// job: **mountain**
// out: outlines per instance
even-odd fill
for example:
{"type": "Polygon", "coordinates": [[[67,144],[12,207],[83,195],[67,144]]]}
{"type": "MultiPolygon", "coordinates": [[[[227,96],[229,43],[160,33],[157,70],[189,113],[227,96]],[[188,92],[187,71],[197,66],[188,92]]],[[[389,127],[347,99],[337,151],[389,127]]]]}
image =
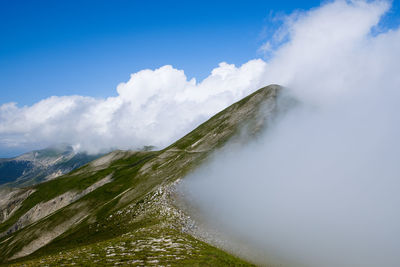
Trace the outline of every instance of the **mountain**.
{"type": "Polygon", "coordinates": [[[54,146],[46,149],[29,152],[14,158],[0,159],[0,185],[11,187],[15,187],[28,186],[58,177],[84,165],[85,164],[103,155],[96,155],[89,155],[85,153],[76,153],[70,145],[62,145],[54,146]]]}
{"type": "Polygon", "coordinates": [[[261,130],[266,128],[277,112],[278,108],[277,101],[281,86],[271,85],[257,91],[222,111],[174,143],[160,151],[114,151],[85,165],[65,175],[43,183],[28,187],[10,190],[0,195],[0,212],[3,216],[0,222],[0,262],[18,266],[22,264],[37,266],[44,264],[57,266],[62,264],[95,265],[208,265],[212,266],[225,265],[235,265],[246,266],[251,264],[212,245],[195,233],[196,223],[187,212],[180,208],[178,192],[174,188],[189,173],[206,161],[214,151],[224,146],[228,141],[240,144],[253,139],[261,130]]]}

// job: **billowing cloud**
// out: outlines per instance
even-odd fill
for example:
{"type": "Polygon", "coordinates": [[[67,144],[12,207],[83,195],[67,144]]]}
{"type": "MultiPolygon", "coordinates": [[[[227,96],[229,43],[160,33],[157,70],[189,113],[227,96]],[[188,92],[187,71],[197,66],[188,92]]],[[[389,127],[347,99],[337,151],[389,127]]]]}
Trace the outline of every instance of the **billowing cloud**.
{"type": "Polygon", "coordinates": [[[184,180],[183,188],[209,220],[230,236],[236,236],[242,241],[235,246],[240,249],[241,244],[249,244],[260,251],[261,258],[250,258],[261,262],[287,266],[400,266],[400,257],[398,251],[400,244],[400,217],[397,211],[400,200],[400,166],[399,162],[400,144],[400,74],[400,29],[380,31],[379,22],[389,7],[388,2],[354,1],[334,1],[309,11],[289,16],[278,36],[284,42],[273,52],[263,76],[264,83],[279,83],[288,87],[288,94],[297,99],[300,104],[271,126],[260,139],[244,148],[228,147],[216,154],[213,161],[184,180]]]}
{"type": "Polygon", "coordinates": [[[44,146],[62,142],[72,144],[78,149],[94,153],[113,148],[125,149],[140,148],[146,145],[152,145],[161,148],[174,141],[217,112],[262,86],[261,77],[265,72],[266,64],[263,60],[252,60],[238,67],[223,62],[205,79],[198,84],[194,79],[188,80],[183,71],[175,69],[168,65],[155,70],[143,70],[132,74],[128,82],[119,84],[117,88],[118,96],[105,99],[98,99],[80,96],[54,96],[43,100],[31,106],[19,107],[14,103],[3,104],[0,108],[0,148],[11,147],[21,147],[44,146]]]}

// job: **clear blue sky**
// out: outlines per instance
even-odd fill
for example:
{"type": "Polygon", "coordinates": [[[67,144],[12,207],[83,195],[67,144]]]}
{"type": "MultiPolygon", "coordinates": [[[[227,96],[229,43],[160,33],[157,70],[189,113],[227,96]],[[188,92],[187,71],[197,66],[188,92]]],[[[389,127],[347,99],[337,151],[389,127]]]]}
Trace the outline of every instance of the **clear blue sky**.
{"type": "MultiPolygon", "coordinates": [[[[189,78],[195,77],[200,80],[206,77],[212,69],[221,61],[237,64],[241,64],[253,58],[260,57],[257,51],[274,26],[270,19],[274,15],[283,13],[288,14],[297,9],[308,9],[319,5],[321,1],[260,1],[256,0],[236,1],[127,1],[121,0],[111,1],[76,1],[72,0],[44,1],[0,0],[0,104],[13,101],[20,105],[30,105],[51,95],[70,95],[74,94],[104,97],[115,95],[116,84],[129,80],[129,74],[145,68],[155,68],[168,64],[183,70],[189,78]]],[[[396,1],[393,11],[387,20],[389,24],[398,21],[396,1]]]]}

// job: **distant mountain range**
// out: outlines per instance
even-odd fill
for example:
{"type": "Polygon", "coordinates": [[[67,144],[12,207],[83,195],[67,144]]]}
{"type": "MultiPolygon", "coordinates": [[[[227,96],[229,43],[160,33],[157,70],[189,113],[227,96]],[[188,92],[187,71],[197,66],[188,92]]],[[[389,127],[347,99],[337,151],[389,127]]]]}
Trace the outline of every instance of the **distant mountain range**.
{"type": "Polygon", "coordinates": [[[278,111],[278,97],[281,87],[276,85],[271,85],[257,91],[222,111],[171,145],[159,151],[114,151],[66,174],[53,179],[54,173],[63,172],[83,164],[91,159],[77,160],[84,156],[73,155],[71,151],[46,150],[33,152],[11,160],[3,160],[3,173],[9,173],[8,179],[3,178],[2,182],[24,181],[28,184],[40,181],[45,182],[22,188],[7,188],[0,192],[0,262],[14,266],[60,266],[64,265],[95,266],[119,265],[128,266],[202,266],[252,266],[251,259],[243,259],[231,254],[210,239],[210,234],[201,229],[184,206],[175,189],[177,184],[188,174],[203,164],[213,152],[230,142],[241,144],[254,139],[261,131],[267,127],[278,111]],[[29,173],[37,169],[41,170],[26,178],[29,173]]]}
{"type": "Polygon", "coordinates": [[[4,158],[0,159],[0,186],[19,187],[32,185],[58,177],[84,165],[85,164],[103,155],[104,154],[93,155],[89,155],[85,153],[76,153],[70,145],[63,144],[41,150],[37,150],[23,154],[14,158],[4,158]]]}

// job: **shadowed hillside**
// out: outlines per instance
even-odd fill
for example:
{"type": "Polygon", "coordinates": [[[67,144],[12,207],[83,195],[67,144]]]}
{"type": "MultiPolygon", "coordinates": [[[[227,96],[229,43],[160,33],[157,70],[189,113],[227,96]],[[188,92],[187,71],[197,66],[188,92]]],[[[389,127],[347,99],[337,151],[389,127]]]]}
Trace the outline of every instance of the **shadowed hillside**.
{"type": "Polygon", "coordinates": [[[35,184],[58,177],[84,165],[89,162],[103,155],[100,154],[96,155],[89,155],[85,153],[76,153],[71,146],[65,145],[60,145],[45,149],[29,152],[14,158],[0,159],[0,186],[15,187],[21,187],[35,184]]]}

